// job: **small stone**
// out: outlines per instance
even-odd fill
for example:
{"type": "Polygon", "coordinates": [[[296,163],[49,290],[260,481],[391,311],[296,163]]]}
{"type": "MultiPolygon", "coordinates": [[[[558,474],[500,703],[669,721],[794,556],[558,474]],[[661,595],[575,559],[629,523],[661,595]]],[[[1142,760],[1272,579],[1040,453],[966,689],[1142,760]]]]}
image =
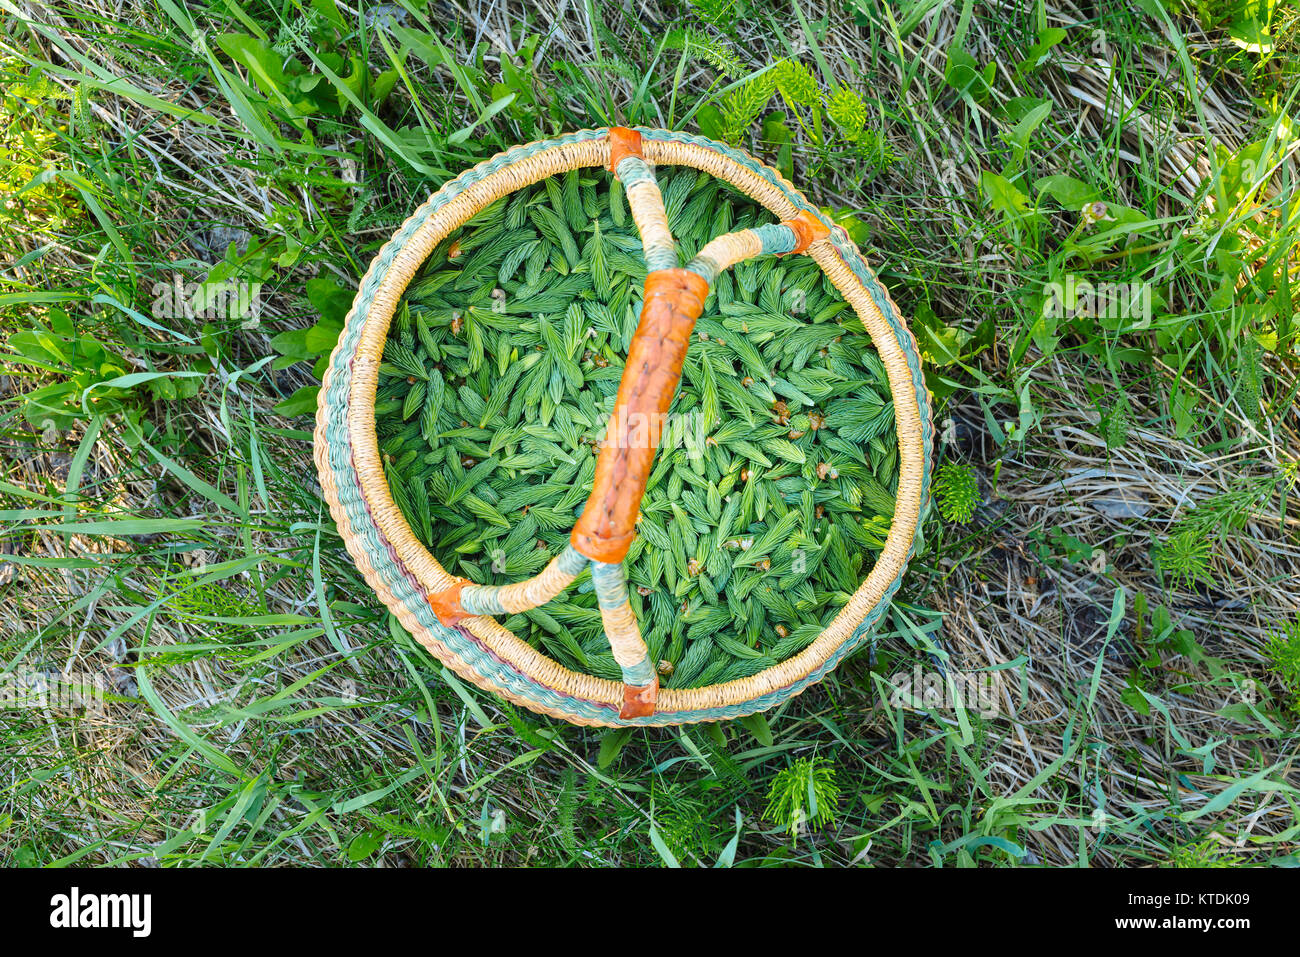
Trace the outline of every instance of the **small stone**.
{"type": "Polygon", "coordinates": [[[123,697],[132,698],[138,697],[138,686],[132,669],[115,666],[110,670],[110,677],[117,694],[123,697]]]}

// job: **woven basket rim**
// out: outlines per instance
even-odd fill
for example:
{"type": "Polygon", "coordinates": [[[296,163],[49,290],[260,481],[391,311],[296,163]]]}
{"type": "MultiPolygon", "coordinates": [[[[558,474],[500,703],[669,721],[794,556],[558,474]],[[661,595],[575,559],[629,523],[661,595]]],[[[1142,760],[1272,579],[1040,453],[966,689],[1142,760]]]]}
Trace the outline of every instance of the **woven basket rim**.
{"type": "Polygon", "coordinates": [[[900,582],[915,543],[929,485],[932,414],[916,347],[898,309],[846,235],[775,171],[743,151],[690,134],[639,127],[648,161],[709,171],[784,220],[807,209],[831,228],[831,235],[807,250],[865,325],[888,374],[899,445],[899,484],[890,532],[876,562],[859,587],[821,635],[800,652],[747,678],[691,689],[663,689],[656,714],[643,718],[619,719],[623,685],[570,670],[530,646],[491,618],[472,618],[449,630],[419,609],[425,594],[447,587],[453,579],[417,539],[394,502],[384,477],[375,434],[374,393],[387,328],[411,278],[437,243],[494,200],[560,172],[606,165],[609,147],[606,129],[586,130],[513,148],[473,167],[435,192],[406,222],[369,265],[330,361],[320,392],[314,450],[323,492],[346,546],[366,580],[407,629],[430,652],[463,677],[518,704],[583,725],[658,725],[729,719],[773,707],[821,679],[874,627],[900,582]]]}

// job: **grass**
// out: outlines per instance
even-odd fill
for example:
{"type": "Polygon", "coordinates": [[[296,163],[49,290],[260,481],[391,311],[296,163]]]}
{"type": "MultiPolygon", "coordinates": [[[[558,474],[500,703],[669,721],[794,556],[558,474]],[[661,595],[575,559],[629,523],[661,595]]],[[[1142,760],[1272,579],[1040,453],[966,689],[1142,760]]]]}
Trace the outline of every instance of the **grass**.
{"type": "Polygon", "coordinates": [[[0,661],[9,687],[33,674],[99,676],[109,690],[102,714],[57,707],[0,709],[0,861],[19,864],[376,864],[1085,866],[1296,864],[1300,817],[1294,628],[1300,553],[1290,501],[1296,474],[1296,141],[1298,7],[1147,1],[1114,9],[934,2],[653,3],[633,16],[614,5],[336,5],[328,0],[109,4],[71,0],[20,9],[0,0],[0,591],[0,661]],[[761,719],[720,726],[599,733],[540,719],[462,685],[410,639],[363,584],[322,507],[310,458],[312,390],[340,310],[377,247],[440,182],[506,146],[564,130],[616,122],[684,128],[734,140],[783,170],[851,232],[899,303],[925,351],[951,489],[929,516],[920,553],[875,642],[817,688],[761,719]],[[791,827],[794,808],[812,814],[813,780],[840,797],[807,828],[791,827]]]}

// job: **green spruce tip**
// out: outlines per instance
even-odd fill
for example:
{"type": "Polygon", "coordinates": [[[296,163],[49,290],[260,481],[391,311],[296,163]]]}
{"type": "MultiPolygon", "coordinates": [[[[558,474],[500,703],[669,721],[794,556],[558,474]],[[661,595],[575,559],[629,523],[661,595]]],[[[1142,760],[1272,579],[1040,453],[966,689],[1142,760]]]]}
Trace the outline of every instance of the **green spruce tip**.
{"type": "MultiPolygon", "coordinates": [[[[642,507],[641,533],[626,561],[632,597],[663,684],[681,688],[746,677],[801,651],[859,584],[888,526],[897,479],[897,449],[885,369],[852,312],[810,259],[744,263],[719,282],[697,327],[672,415],[642,507]]],[[[594,472],[594,447],[608,416],[637,314],[644,273],[635,226],[622,208],[619,186],[602,175],[574,173],[519,191],[487,208],[437,248],[409,290],[385,351],[376,404],[376,426],[394,500],[417,535],[451,572],[496,585],[535,574],[560,550],[594,472]]],[[[618,680],[586,575],[561,600],[504,621],[505,626],[570,668],[618,680]]],[[[663,174],[662,186],[671,226],[685,250],[697,249],[714,234],[771,218],[742,195],[693,170],[663,174]]]]}

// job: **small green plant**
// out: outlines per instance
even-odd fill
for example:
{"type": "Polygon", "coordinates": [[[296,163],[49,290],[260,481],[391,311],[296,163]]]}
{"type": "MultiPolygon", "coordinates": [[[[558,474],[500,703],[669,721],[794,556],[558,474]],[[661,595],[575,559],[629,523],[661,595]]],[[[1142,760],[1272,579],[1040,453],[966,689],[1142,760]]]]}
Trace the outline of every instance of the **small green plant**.
{"type": "Polygon", "coordinates": [[[1121,448],[1127,443],[1133,424],[1132,410],[1122,394],[1118,400],[1103,409],[1100,416],[1100,425],[1102,436],[1109,451],[1121,448]]]}
{"type": "Polygon", "coordinates": [[[845,138],[851,142],[857,142],[865,132],[865,127],[868,116],[865,104],[856,92],[848,88],[841,88],[828,98],[826,104],[828,116],[837,127],[845,138]]]}
{"type": "Polygon", "coordinates": [[[1289,464],[1259,476],[1245,477],[1235,480],[1225,491],[1203,501],[1178,522],[1178,526],[1193,529],[1204,537],[1217,536],[1221,538],[1229,532],[1241,531],[1252,517],[1265,516],[1271,511],[1271,504],[1277,495],[1285,497],[1297,480],[1297,465],[1289,464]]]}
{"type": "Polygon", "coordinates": [[[715,40],[699,29],[686,27],[674,30],[665,36],[662,44],[664,49],[681,51],[685,55],[711,64],[721,75],[733,80],[743,74],[744,69],[736,54],[722,43],[715,40]]]}
{"type": "Polygon", "coordinates": [[[1264,351],[1256,339],[1252,337],[1245,337],[1238,355],[1238,366],[1236,378],[1237,388],[1237,401],[1245,415],[1256,425],[1262,424],[1265,419],[1263,412],[1263,390],[1265,369],[1262,364],[1264,351]]]}
{"type": "Polygon", "coordinates": [[[688,0],[691,11],[697,18],[726,35],[734,35],[740,18],[750,12],[745,4],[737,0],[688,0]]]}
{"type": "Polygon", "coordinates": [[[782,827],[796,840],[801,831],[823,828],[837,820],[841,792],[836,780],[835,768],[825,758],[805,757],[796,760],[776,775],[769,789],[767,806],[764,812],[765,819],[782,827]]]}
{"type": "MultiPolygon", "coordinates": [[[[897,160],[897,155],[887,140],[876,130],[868,128],[869,111],[860,94],[847,87],[840,87],[829,93],[823,91],[814,75],[806,65],[796,60],[783,60],[770,70],[733,89],[716,103],[716,118],[704,129],[736,145],[763,113],[772,97],[778,92],[787,110],[812,144],[824,148],[837,131],[844,147],[849,147],[869,170],[882,170],[897,160]]],[[[785,124],[788,117],[780,112],[770,115],[764,126],[763,140],[770,146],[781,144],[788,151],[792,134],[785,124]]],[[[714,59],[714,63],[724,75],[735,75],[727,69],[725,61],[714,59]]],[[[813,176],[822,167],[814,161],[813,176]]]]}
{"type": "Polygon", "coordinates": [[[1211,553],[1211,541],[1194,528],[1183,527],[1155,546],[1155,557],[1158,567],[1169,576],[1173,585],[1192,586],[1199,582],[1208,582],[1212,580],[1209,564],[1211,553]]]}
{"type": "Polygon", "coordinates": [[[1158,567],[1172,578],[1172,584],[1188,586],[1213,580],[1209,565],[1214,543],[1225,540],[1231,532],[1240,532],[1253,517],[1266,515],[1271,511],[1274,498],[1281,495],[1284,499],[1297,480],[1296,466],[1288,465],[1261,475],[1237,479],[1224,491],[1201,501],[1174,523],[1167,538],[1155,546],[1154,555],[1158,567]]]}
{"type": "Polygon", "coordinates": [[[776,88],[789,108],[793,110],[802,107],[812,110],[819,106],[821,98],[816,80],[806,66],[798,61],[786,60],[778,64],[774,71],[776,88]]]}
{"type": "Polygon", "coordinates": [[[859,156],[875,169],[883,169],[896,161],[897,155],[890,144],[877,131],[867,128],[868,113],[866,105],[858,93],[843,86],[825,100],[827,116],[846,142],[853,146],[859,156]]]}
{"type": "Polygon", "coordinates": [[[1200,841],[1172,848],[1169,865],[1174,868],[1186,869],[1219,868],[1230,868],[1235,866],[1232,857],[1226,853],[1220,844],[1212,839],[1207,838],[1200,841]]]}
{"type": "Polygon", "coordinates": [[[1282,684],[1290,700],[1290,708],[1300,715],[1300,620],[1290,622],[1282,632],[1274,632],[1264,650],[1269,662],[1268,669],[1282,684]]]}
{"type": "Polygon", "coordinates": [[[938,502],[940,512],[946,521],[965,524],[970,522],[981,499],[977,476],[974,469],[970,465],[950,461],[943,464],[936,474],[934,482],[934,492],[938,502]]]}
{"type": "Polygon", "coordinates": [[[1169,673],[1164,660],[1164,656],[1181,656],[1194,666],[1204,665],[1212,671],[1218,666],[1217,661],[1209,657],[1191,630],[1179,627],[1168,607],[1161,605],[1148,606],[1146,596],[1139,592],[1134,596],[1132,642],[1125,642],[1117,636],[1136,661],[1126,677],[1126,685],[1120,697],[1129,707],[1143,715],[1151,714],[1151,703],[1145,692],[1159,693],[1169,673]]]}
{"type": "Polygon", "coordinates": [[[703,804],[686,794],[683,788],[677,793],[656,814],[656,824],[663,840],[676,859],[682,861],[705,858],[709,856],[711,845],[711,837],[703,804]]]}
{"type": "Polygon", "coordinates": [[[728,93],[720,102],[720,136],[729,143],[738,144],[748,129],[758,117],[770,99],[775,89],[770,73],[750,80],[728,93]]]}
{"type": "Polygon", "coordinates": [[[67,123],[61,123],[59,100],[67,98],[56,85],[36,71],[26,72],[17,58],[2,58],[0,62],[0,111],[5,119],[0,137],[0,222],[7,231],[22,226],[57,232],[74,223],[80,214],[81,204],[76,192],[63,175],[55,174],[67,162],[61,151],[61,142],[67,133],[67,123]]]}

